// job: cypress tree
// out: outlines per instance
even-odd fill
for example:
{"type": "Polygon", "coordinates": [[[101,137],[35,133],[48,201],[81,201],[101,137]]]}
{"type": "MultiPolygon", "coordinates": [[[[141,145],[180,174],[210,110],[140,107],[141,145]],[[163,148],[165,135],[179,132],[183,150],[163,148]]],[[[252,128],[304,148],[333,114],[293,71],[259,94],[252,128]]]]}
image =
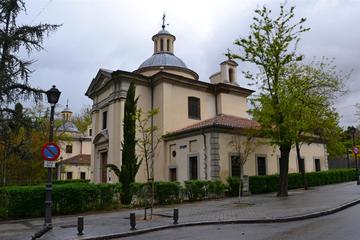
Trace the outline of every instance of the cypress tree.
{"type": "Polygon", "coordinates": [[[135,177],[138,171],[140,164],[137,157],[135,153],[135,149],[137,144],[136,135],[136,120],[137,104],[138,98],[135,97],[135,83],[131,82],[128,90],[125,105],[123,127],[124,131],[124,138],[122,144],[122,161],[121,170],[120,174],[119,179],[122,184],[122,202],[128,205],[131,201],[130,184],[135,181],[135,177]]]}

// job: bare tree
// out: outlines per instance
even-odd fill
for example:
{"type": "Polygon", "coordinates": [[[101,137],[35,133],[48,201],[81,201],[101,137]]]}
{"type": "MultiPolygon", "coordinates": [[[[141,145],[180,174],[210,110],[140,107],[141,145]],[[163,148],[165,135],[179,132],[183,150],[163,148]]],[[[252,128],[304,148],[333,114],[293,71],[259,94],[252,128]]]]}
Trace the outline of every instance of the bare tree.
{"type": "Polygon", "coordinates": [[[254,152],[257,145],[258,145],[258,141],[253,135],[248,133],[248,134],[243,135],[237,134],[239,135],[233,135],[230,141],[229,140],[229,144],[238,155],[239,156],[238,160],[239,168],[240,183],[239,186],[239,202],[243,194],[244,169],[244,166],[247,161],[248,160],[250,155],[254,152]]]}
{"type": "MultiPolygon", "coordinates": [[[[145,197],[151,194],[150,205],[150,219],[152,219],[153,211],[155,190],[154,185],[154,160],[158,146],[163,139],[157,135],[158,128],[153,123],[153,117],[159,113],[159,108],[151,110],[144,114],[141,108],[137,112],[137,130],[139,134],[138,141],[138,145],[139,153],[138,157],[141,162],[145,161],[147,178],[147,183],[144,195],[145,197]]],[[[145,211],[144,218],[146,221],[146,210],[148,206],[145,206],[145,211]]]]}

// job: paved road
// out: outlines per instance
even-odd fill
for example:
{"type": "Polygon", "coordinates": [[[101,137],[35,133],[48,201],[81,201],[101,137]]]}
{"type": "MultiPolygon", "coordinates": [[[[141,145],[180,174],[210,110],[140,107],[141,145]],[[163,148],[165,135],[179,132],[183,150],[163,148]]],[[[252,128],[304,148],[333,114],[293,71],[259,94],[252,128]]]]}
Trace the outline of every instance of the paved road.
{"type": "Polygon", "coordinates": [[[173,239],[180,240],[184,239],[199,240],[217,240],[221,239],[234,240],[305,240],[352,240],[359,239],[360,233],[360,226],[359,222],[360,216],[360,206],[358,205],[344,211],[324,217],[296,222],[269,224],[243,224],[221,225],[214,225],[173,229],[149,233],[120,239],[129,240],[149,240],[154,239],[158,240],[173,239]]]}
{"type": "MultiPolygon", "coordinates": [[[[143,209],[123,209],[119,211],[87,214],[85,216],[84,238],[121,233],[125,233],[129,231],[129,212],[132,211],[136,212],[137,219],[137,227],[139,230],[172,224],[172,213],[174,207],[178,208],[180,217],[179,222],[182,223],[212,221],[219,221],[245,219],[268,219],[294,217],[328,210],[360,199],[360,187],[353,182],[317,187],[311,189],[307,191],[299,189],[290,191],[290,196],[285,198],[277,198],[274,193],[268,194],[251,195],[242,199],[240,205],[237,198],[227,198],[208,201],[193,202],[174,206],[169,206],[157,207],[154,211],[156,215],[152,221],[142,221],[143,209]]],[[[29,239],[30,236],[42,228],[43,224],[43,218],[37,218],[12,221],[6,221],[0,222],[0,240],[20,240],[29,239]]],[[[53,218],[53,230],[41,238],[41,240],[60,240],[79,239],[76,234],[76,220],[77,214],[72,216],[58,216],[53,218]]],[[[272,228],[268,228],[271,233],[272,228]]]]}

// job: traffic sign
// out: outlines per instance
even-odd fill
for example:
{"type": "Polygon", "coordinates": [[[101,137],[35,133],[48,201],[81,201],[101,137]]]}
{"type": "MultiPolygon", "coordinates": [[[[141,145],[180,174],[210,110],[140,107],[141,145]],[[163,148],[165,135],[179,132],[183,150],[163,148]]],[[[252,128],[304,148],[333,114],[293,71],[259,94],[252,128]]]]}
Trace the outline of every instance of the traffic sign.
{"type": "Polygon", "coordinates": [[[356,147],[353,148],[353,152],[356,156],[359,152],[359,149],[356,147]]]}
{"type": "Polygon", "coordinates": [[[45,143],[41,150],[41,154],[44,160],[50,161],[54,161],[59,157],[60,153],[60,149],[58,145],[54,143],[45,143]]]}
{"type": "Polygon", "coordinates": [[[44,161],[44,167],[47,168],[55,168],[56,166],[56,162],[54,161],[44,161]]]}

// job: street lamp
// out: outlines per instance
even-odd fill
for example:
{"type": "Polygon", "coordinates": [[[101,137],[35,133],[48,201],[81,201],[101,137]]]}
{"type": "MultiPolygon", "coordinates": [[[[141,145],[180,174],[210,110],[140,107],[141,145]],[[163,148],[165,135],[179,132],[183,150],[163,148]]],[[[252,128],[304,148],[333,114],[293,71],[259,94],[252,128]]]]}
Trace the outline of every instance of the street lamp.
{"type": "Polygon", "coordinates": [[[353,151],[355,158],[356,169],[356,173],[357,185],[360,185],[359,175],[359,171],[357,157],[357,153],[355,153],[355,146],[356,148],[355,140],[356,128],[352,126],[351,129],[353,144],[353,151]]]}
{"type": "MultiPolygon", "coordinates": [[[[53,228],[52,227],[52,219],[51,221],[52,215],[52,168],[48,168],[47,176],[46,189],[45,210],[45,219],[44,226],[49,229],[53,228]]],[[[57,103],[60,97],[61,92],[57,89],[55,85],[53,85],[51,89],[46,92],[47,98],[49,103],[51,107],[50,118],[50,124],[49,141],[51,144],[54,140],[54,114],[55,106],[57,103]]]]}

